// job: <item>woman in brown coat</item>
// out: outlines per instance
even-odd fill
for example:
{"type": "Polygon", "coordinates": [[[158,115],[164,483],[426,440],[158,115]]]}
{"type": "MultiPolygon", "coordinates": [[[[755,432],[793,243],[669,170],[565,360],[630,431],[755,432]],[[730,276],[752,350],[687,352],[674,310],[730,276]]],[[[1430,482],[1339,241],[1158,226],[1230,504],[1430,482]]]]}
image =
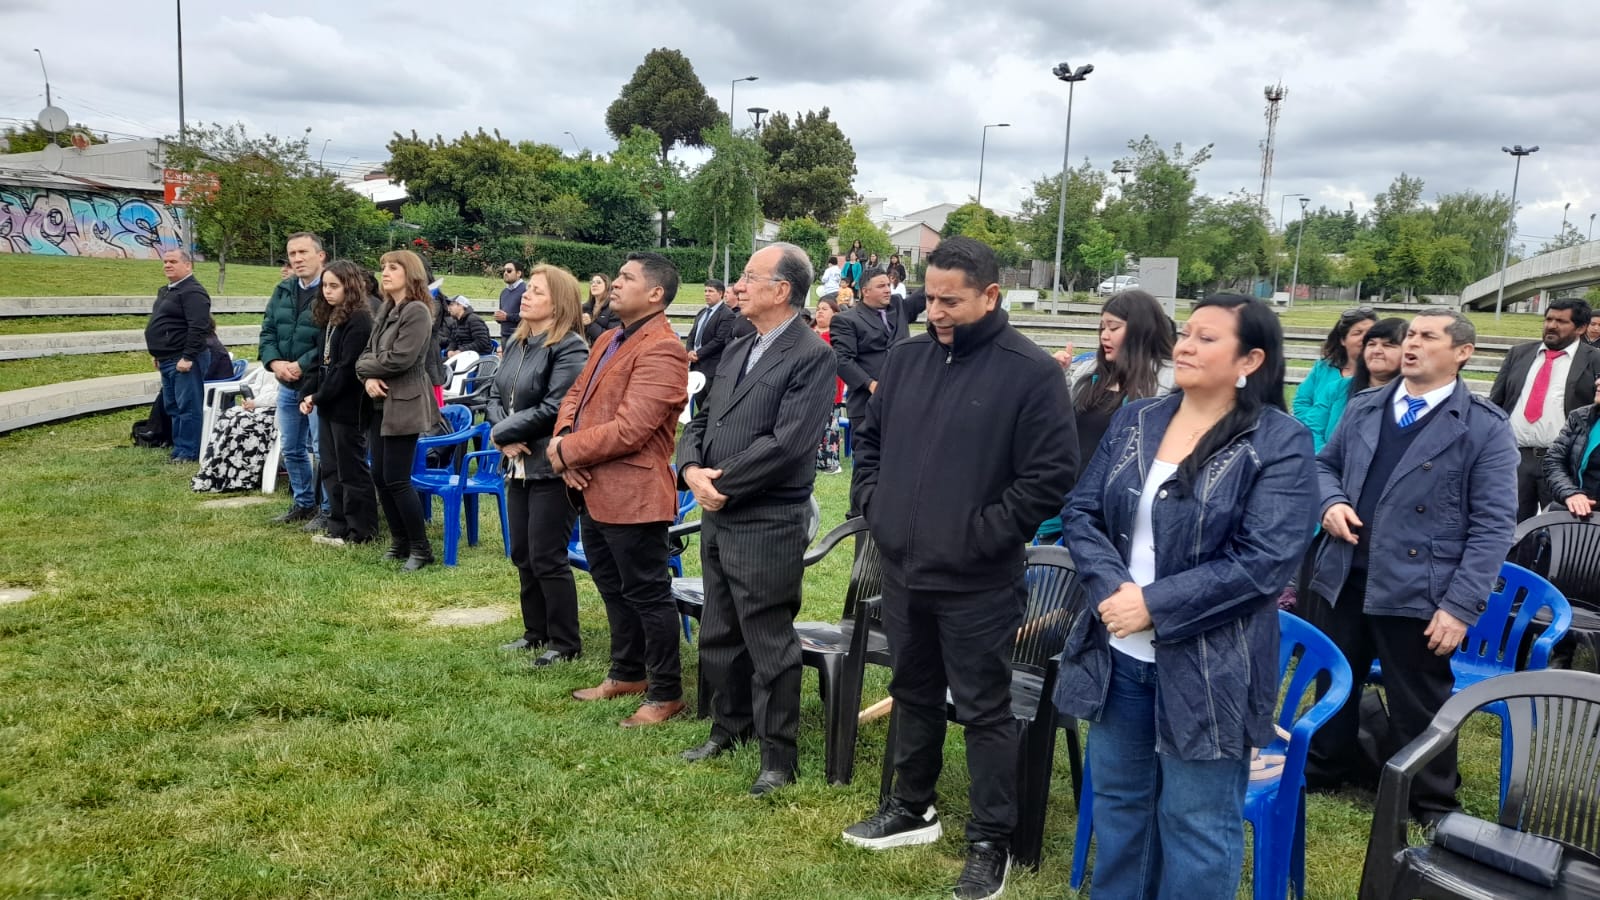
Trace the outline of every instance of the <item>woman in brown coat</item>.
{"type": "Polygon", "coordinates": [[[377,411],[370,432],[373,482],[393,538],[385,559],[405,560],[404,571],[415,571],[435,561],[432,548],[426,535],[421,501],[410,480],[418,439],[441,420],[427,369],[428,355],[438,353],[434,344],[426,270],[420,258],[408,250],[386,252],[380,259],[380,289],[385,301],[377,314],[367,348],[356,363],[356,371],[377,411]]]}

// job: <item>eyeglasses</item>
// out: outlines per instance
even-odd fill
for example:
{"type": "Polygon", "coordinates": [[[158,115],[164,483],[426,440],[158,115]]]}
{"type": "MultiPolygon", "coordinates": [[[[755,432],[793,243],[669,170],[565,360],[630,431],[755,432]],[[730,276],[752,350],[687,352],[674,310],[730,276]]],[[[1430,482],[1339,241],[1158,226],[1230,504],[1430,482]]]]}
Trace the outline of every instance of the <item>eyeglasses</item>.
{"type": "Polygon", "coordinates": [[[517,271],[515,268],[507,267],[502,271],[506,274],[511,274],[517,271]]]}
{"type": "Polygon", "coordinates": [[[1341,321],[1348,322],[1353,322],[1376,317],[1376,312],[1373,307],[1365,306],[1345,310],[1341,315],[1341,321]]]}
{"type": "Polygon", "coordinates": [[[744,270],[736,282],[753,283],[763,281],[774,283],[787,282],[787,279],[771,276],[761,275],[744,270]]]}

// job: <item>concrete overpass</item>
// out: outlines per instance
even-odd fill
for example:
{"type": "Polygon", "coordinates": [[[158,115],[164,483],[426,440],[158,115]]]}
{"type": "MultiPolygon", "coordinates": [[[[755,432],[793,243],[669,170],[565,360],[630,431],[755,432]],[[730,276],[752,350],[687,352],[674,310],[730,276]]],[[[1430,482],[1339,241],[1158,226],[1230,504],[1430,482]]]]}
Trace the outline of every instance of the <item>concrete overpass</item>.
{"type": "MultiPolygon", "coordinates": [[[[1600,241],[1593,241],[1539,255],[1506,267],[1504,304],[1509,308],[1513,302],[1527,300],[1543,293],[1600,284],[1600,241]]],[[[1501,273],[1497,272],[1464,288],[1461,294],[1462,307],[1477,310],[1494,310],[1501,273]]]]}

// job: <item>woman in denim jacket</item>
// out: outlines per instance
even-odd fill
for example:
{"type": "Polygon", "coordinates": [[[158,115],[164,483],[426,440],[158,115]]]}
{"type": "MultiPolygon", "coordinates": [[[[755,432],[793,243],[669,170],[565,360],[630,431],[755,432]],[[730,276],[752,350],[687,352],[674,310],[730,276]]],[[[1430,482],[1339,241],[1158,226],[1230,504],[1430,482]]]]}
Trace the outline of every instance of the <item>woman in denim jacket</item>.
{"type": "Polygon", "coordinates": [[[1233,898],[1243,859],[1243,808],[1251,750],[1272,741],[1277,687],[1277,600],[1313,533],[1316,494],[1310,433],[1283,410],[1284,363],[1281,326],[1265,303],[1238,295],[1218,295],[1197,304],[1173,353],[1178,394],[1128,404],[1118,411],[1062,513],[1066,543],[1078,563],[1092,614],[1079,617],[1069,636],[1054,700],[1064,714],[1090,721],[1089,750],[1098,851],[1094,873],[1095,897],[1233,898]]]}

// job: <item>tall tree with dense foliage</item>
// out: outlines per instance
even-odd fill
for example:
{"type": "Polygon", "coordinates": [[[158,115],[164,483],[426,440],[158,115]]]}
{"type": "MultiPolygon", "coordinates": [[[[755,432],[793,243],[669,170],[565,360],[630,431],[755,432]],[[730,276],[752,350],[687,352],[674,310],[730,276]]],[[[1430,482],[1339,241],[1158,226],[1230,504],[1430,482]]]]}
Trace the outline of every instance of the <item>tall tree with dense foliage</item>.
{"type": "Polygon", "coordinates": [[[686,183],[674,223],[678,232],[712,248],[712,265],[714,269],[725,245],[750,246],[759,216],[756,193],[765,158],[760,146],[749,137],[733,133],[726,123],[720,123],[705,132],[704,139],[714,153],[686,183]]]}
{"type": "MultiPolygon", "coordinates": [[[[1081,277],[1092,275],[1097,268],[1085,261],[1078,248],[1093,242],[1093,223],[1098,219],[1110,230],[1121,236],[1125,233],[1109,219],[1101,219],[1098,209],[1105,194],[1107,181],[1105,173],[1096,169],[1086,160],[1081,167],[1072,170],[1068,180],[1066,210],[1063,225],[1062,285],[1070,290],[1081,277]]],[[[1025,254],[1036,260],[1052,260],[1056,241],[1058,211],[1060,207],[1061,174],[1057,173],[1033,182],[1029,196],[1024,198],[1015,233],[1024,246],[1025,254]]]]}
{"type": "Polygon", "coordinates": [[[777,235],[777,240],[794,244],[805,250],[819,274],[823,271],[825,259],[830,254],[829,234],[826,228],[814,219],[804,217],[781,222],[777,235]]]}
{"type": "Polygon", "coordinates": [[[1138,140],[1128,142],[1131,157],[1120,161],[1132,167],[1133,177],[1121,190],[1119,204],[1126,212],[1126,225],[1118,232],[1127,235],[1131,250],[1140,256],[1178,256],[1193,213],[1197,171],[1211,156],[1212,145],[1207,145],[1186,156],[1181,143],[1175,144],[1169,152],[1147,135],[1138,140]]]}
{"type": "Polygon", "coordinates": [[[605,113],[606,128],[619,143],[631,135],[635,127],[647,128],[660,138],[659,154],[664,164],[671,149],[676,145],[704,146],[703,132],[717,123],[722,117],[715,101],[710,97],[687,57],[677,49],[659,48],[650,51],[605,113]]]}
{"type": "Polygon", "coordinates": [[[783,112],[773,113],[759,134],[759,141],[767,156],[768,174],[762,186],[761,203],[766,217],[780,220],[810,216],[826,226],[837,221],[853,194],[852,181],[856,173],[855,152],[849,140],[830,118],[830,110],[824,106],[820,111],[804,113],[793,119],[783,112]]]}
{"type": "Polygon", "coordinates": [[[1012,221],[973,201],[959,207],[948,215],[941,231],[941,237],[961,235],[983,242],[994,250],[1002,265],[1013,266],[1019,262],[1022,254],[1012,221]]]}

